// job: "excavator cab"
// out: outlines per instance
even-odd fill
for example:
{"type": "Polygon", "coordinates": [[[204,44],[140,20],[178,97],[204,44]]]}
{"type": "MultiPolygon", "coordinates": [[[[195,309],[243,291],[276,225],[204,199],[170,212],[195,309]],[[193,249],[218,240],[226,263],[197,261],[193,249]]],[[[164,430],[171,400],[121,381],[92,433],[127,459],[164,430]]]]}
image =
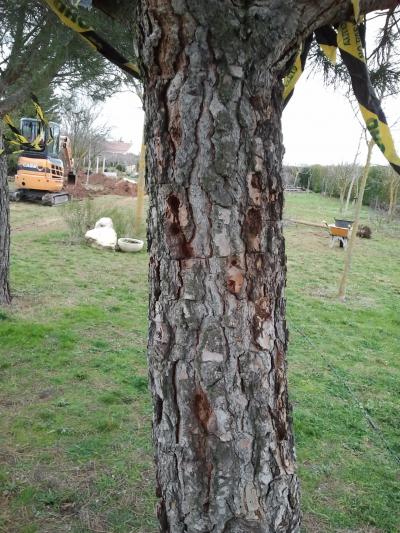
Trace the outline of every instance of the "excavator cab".
{"type": "Polygon", "coordinates": [[[25,153],[30,154],[34,154],[43,153],[52,157],[58,158],[60,154],[60,125],[54,122],[49,122],[48,126],[44,126],[38,119],[26,118],[22,118],[20,122],[20,129],[22,134],[34,148],[25,150],[25,153]]]}
{"type": "Polygon", "coordinates": [[[38,147],[37,151],[43,151],[45,148],[45,142],[46,132],[42,124],[39,120],[30,118],[22,118],[20,122],[20,129],[22,134],[31,144],[35,143],[38,147]]]}
{"type": "MultiPolygon", "coordinates": [[[[16,189],[11,195],[11,199],[17,201],[23,199],[38,201],[45,205],[56,205],[70,200],[70,195],[62,190],[64,186],[64,164],[60,156],[60,151],[65,152],[65,138],[61,139],[59,123],[50,122],[46,126],[39,119],[29,118],[22,118],[20,124],[21,133],[31,145],[22,152],[18,160],[17,173],[15,177],[16,189]]],[[[75,174],[73,170],[73,162],[69,152],[66,164],[68,171],[68,183],[75,183],[75,174]]]]}

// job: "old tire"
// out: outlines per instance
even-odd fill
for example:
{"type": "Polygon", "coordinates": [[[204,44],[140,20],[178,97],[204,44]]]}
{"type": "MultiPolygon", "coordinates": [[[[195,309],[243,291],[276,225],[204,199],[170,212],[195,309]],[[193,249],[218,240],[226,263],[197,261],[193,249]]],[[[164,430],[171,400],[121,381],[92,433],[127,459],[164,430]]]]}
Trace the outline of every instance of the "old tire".
{"type": "Polygon", "coordinates": [[[144,245],[144,243],[142,240],[130,238],[121,238],[119,239],[118,240],[118,247],[121,251],[126,252],[137,252],[142,250],[144,245]]]}

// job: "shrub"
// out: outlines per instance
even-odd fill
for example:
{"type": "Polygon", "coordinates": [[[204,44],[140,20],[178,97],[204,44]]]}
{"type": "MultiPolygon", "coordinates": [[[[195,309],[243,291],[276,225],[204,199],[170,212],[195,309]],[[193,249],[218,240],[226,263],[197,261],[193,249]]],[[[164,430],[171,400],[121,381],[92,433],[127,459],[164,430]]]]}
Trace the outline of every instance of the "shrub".
{"type": "Polygon", "coordinates": [[[70,240],[73,242],[78,242],[83,241],[86,231],[94,227],[96,221],[100,218],[98,215],[98,211],[92,199],[86,199],[84,200],[73,200],[63,206],[62,211],[63,217],[68,227],[70,240]]]}
{"type": "Polygon", "coordinates": [[[123,237],[128,237],[133,236],[134,222],[133,211],[125,208],[113,207],[109,208],[96,206],[95,202],[91,199],[74,200],[63,206],[63,217],[69,229],[69,237],[72,242],[83,242],[85,234],[87,230],[94,228],[96,221],[103,217],[108,217],[112,219],[114,228],[117,234],[118,238],[123,237]]]}
{"type": "Polygon", "coordinates": [[[134,221],[133,210],[116,207],[110,208],[103,208],[98,211],[100,217],[108,217],[112,219],[114,228],[117,234],[118,238],[125,237],[132,237],[134,229],[134,221]]]}
{"type": "Polygon", "coordinates": [[[372,232],[369,226],[365,225],[360,225],[359,227],[356,235],[361,238],[371,239],[372,232]]]}

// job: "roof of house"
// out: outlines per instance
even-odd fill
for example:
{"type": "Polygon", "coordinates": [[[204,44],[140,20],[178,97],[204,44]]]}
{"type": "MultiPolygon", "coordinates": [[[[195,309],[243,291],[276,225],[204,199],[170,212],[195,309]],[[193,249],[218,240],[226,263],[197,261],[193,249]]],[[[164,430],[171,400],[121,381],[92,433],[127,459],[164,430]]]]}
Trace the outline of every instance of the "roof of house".
{"type": "Polygon", "coordinates": [[[132,145],[132,143],[129,143],[121,141],[106,141],[104,144],[103,151],[104,153],[119,154],[125,154],[131,151],[132,145]]]}

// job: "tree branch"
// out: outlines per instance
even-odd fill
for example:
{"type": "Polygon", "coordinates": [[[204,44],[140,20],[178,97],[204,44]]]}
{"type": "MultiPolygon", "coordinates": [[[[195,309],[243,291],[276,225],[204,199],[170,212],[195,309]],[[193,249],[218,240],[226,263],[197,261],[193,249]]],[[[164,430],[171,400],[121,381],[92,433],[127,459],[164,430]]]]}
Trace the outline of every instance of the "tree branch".
{"type": "Polygon", "coordinates": [[[137,0],[131,1],[133,0],[93,0],[92,5],[97,9],[101,11],[111,18],[112,18],[118,21],[122,24],[126,24],[127,20],[132,20],[132,13],[134,13],[137,4],[137,0]]]}

